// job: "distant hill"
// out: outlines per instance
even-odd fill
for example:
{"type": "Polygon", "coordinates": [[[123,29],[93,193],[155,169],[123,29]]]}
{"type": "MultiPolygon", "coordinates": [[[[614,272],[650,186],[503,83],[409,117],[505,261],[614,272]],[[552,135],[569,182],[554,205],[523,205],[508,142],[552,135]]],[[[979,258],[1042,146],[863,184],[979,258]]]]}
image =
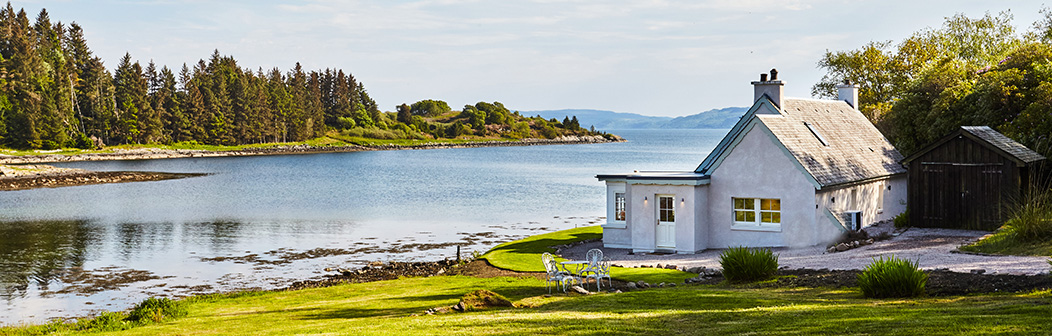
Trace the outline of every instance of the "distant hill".
{"type": "Polygon", "coordinates": [[[581,126],[586,128],[593,125],[598,130],[611,129],[722,129],[731,128],[749,108],[743,107],[730,107],[719,109],[715,109],[691,115],[672,118],[668,117],[646,116],[633,113],[625,113],[601,110],[581,109],[548,110],[538,111],[519,111],[523,116],[534,116],[539,115],[547,119],[555,118],[561,120],[567,116],[577,116],[581,126]]]}

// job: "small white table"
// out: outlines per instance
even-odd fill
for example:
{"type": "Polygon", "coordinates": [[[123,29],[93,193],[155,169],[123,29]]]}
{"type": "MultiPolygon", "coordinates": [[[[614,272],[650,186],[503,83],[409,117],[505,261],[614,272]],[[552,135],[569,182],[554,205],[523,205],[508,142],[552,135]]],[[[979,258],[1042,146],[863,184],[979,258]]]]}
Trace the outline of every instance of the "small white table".
{"type": "Polygon", "coordinates": [[[565,261],[559,263],[566,271],[577,276],[580,276],[582,271],[586,269],[589,262],[587,261],[565,261]],[[571,271],[568,267],[572,265],[574,269],[571,271]]]}

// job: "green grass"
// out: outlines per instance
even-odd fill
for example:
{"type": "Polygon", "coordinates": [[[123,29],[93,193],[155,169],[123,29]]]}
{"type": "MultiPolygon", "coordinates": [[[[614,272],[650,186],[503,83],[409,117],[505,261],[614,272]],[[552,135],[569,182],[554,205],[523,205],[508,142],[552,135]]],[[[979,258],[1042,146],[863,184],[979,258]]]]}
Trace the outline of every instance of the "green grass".
{"type": "MultiPolygon", "coordinates": [[[[271,292],[227,298],[220,296],[190,302],[187,317],[102,335],[212,335],[219,334],[286,335],[310,334],[357,335],[479,335],[510,334],[626,335],[823,334],[951,335],[970,334],[1052,334],[1048,318],[1052,313],[1052,292],[890,300],[864,299],[853,289],[748,289],[713,286],[686,286],[620,293],[583,296],[558,295],[546,298],[543,281],[531,278],[474,278],[460,275],[405,279],[285,292],[271,292]],[[462,313],[422,315],[428,308],[455,305],[463,295],[477,289],[488,289],[515,301],[519,308],[498,308],[462,313]]],[[[18,335],[20,329],[0,329],[0,334],[18,335]]]]}
{"type": "MultiPolygon", "coordinates": [[[[486,260],[493,266],[504,269],[522,272],[545,272],[540,256],[545,252],[555,252],[554,246],[563,245],[579,241],[602,238],[602,228],[598,226],[589,226],[533,236],[520,240],[498,245],[485,254],[481,258],[486,260]]],[[[694,277],[695,274],[675,270],[648,268],[634,268],[612,267],[610,272],[612,279],[626,281],[643,281],[656,284],[661,282],[672,283],[683,283],[685,279],[694,277]]]]}
{"type": "Polygon", "coordinates": [[[1003,255],[1042,256],[1048,256],[1052,255],[1052,239],[1031,241],[1019,239],[1013,227],[1003,227],[991,235],[972,244],[958,247],[962,251],[1003,255]]]}

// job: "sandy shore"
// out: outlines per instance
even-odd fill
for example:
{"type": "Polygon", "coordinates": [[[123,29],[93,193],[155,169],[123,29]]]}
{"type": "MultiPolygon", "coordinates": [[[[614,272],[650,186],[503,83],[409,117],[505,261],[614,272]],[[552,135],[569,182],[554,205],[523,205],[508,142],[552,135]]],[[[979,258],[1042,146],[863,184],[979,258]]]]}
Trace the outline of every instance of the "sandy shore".
{"type": "Polygon", "coordinates": [[[107,152],[70,155],[48,154],[16,156],[0,154],[0,165],[49,163],[79,161],[132,160],[165,159],[175,158],[243,156],[300,154],[367,151],[380,150],[404,150],[458,148],[497,147],[573,144],[584,144],[617,142],[625,140],[609,140],[601,136],[565,136],[553,139],[525,139],[513,141],[485,141],[455,144],[445,143],[428,143],[417,145],[389,145],[361,146],[355,145],[335,146],[288,145],[224,151],[149,148],[127,149],[116,149],[107,152]]]}

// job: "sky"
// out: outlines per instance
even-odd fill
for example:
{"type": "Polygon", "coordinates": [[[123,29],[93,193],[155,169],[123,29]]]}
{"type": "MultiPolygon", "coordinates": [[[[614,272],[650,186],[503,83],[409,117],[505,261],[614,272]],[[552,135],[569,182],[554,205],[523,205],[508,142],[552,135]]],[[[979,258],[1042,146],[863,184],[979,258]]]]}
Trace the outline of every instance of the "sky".
{"type": "Polygon", "coordinates": [[[857,49],[869,41],[900,41],[920,29],[941,27],[946,17],[961,13],[973,18],[1010,9],[1017,29],[1028,30],[1045,5],[1041,1],[899,0],[869,1],[835,0],[655,0],[613,1],[557,0],[279,1],[265,0],[219,1],[48,0],[11,2],[13,7],[26,9],[31,19],[44,7],[52,20],[82,25],[90,47],[112,71],[125,52],[144,64],[150,61],[176,69],[209,57],[215,50],[234,57],[242,68],[289,71],[297,61],[308,70],[339,68],[354,74],[384,111],[393,111],[398,104],[428,99],[446,100],[453,108],[482,101],[499,101],[512,110],[594,109],[662,116],[689,115],[716,108],[752,105],[751,81],[777,67],[788,97],[811,97],[810,89],[825,73],[815,65],[826,51],[857,49]]]}

